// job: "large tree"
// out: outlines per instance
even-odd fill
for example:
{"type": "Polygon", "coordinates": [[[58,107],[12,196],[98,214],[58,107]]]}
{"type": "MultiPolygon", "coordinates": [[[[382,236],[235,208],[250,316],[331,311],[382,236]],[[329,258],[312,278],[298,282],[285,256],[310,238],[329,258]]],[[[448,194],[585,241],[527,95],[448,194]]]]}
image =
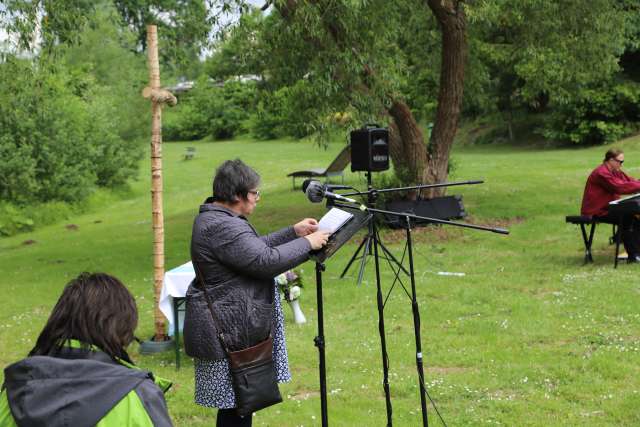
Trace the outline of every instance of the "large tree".
{"type": "MultiPolygon", "coordinates": [[[[335,108],[354,108],[357,116],[370,120],[387,116],[391,132],[390,149],[396,172],[407,183],[432,183],[446,180],[450,152],[458,125],[462,100],[466,51],[466,19],[462,2],[456,0],[438,1],[406,1],[398,2],[376,1],[366,2],[304,1],[289,0],[273,2],[283,22],[274,26],[280,30],[273,39],[289,46],[289,52],[295,52],[292,63],[308,67],[305,74],[327,89],[325,93],[330,100],[319,101],[335,108]],[[434,127],[429,143],[425,144],[424,135],[402,89],[403,82],[410,78],[406,74],[407,58],[399,47],[403,35],[401,26],[414,10],[430,8],[440,28],[442,46],[439,91],[434,127]]],[[[444,190],[435,190],[434,195],[444,190]]]]}

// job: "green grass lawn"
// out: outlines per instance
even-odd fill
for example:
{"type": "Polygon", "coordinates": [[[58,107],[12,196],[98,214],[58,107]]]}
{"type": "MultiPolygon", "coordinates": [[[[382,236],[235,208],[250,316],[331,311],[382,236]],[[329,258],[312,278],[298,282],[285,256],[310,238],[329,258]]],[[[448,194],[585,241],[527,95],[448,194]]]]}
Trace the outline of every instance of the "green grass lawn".
{"type": "MultiPolygon", "coordinates": [[[[578,214],[586,175],[601,161],[606,147],[544,150],[501,146],[464,147],[454,151],[455,167],[451,180],[484,179],[486,184],[454,188],[449,194],[462,194],[470,222],[510,228],[510,236],[448,227],[415,230],[415,258],[426,385],[448,426],[473,425],[640,425],[640,283],[640,266],[623,264],[613,270],[613,247],[607,243],[612,229],[600,226],[596,233],[593,265],[582,266],[583,250],[578,228],[564,223],[564,215],[578,214]],[[441,271],[464,273],[461,277],[437,275],[441,271]]],[[[152,247],[148,159],[141,166],[140,178],[125,196],[95,195],[102,208],[26,234],[0,239],[0,291],[4,298],[0,317],[0,362],[3,366],[22,358],[30,350],[64,284],[81,271],[106,271],[122,279],[137,298],[141,321],[136,335],[148,339],[153,332],[152,247]]],[[[164,144],[165,263],[168,270],[188,260],[191,224],[200,202],[209,194],[214,167],[225,159],[240,157],[263,176],[261,201],[251,220],[261,232],[269,232],[306,216],[321,216],[325,207],[309,203],[301,191],[293,191],[286,173],[301,168],[326,166],[341,147],[334,144],[325,151],[309,143],[243,141],[198,143],[195,159],[183,161],[186,143],[164,144]]],[[[373,268],[370,262],[362,285],[355,286],[356,267],[346,279],[337,278],[361,238],[357,238],[328,261],[324,284],[325,329],[330,423],[341,426],[382,425],[386,423],[373,268]]],[[[309,323],[295,326],[287,306],[287,336],[293,382],[281,386],[284,403],[257,413],[254,426],[320,426],[317,348],[313,347],[317,319],[313,263],[303,265],[305,284],[301,304],[309,323]]],[[[415,426],[421,424],[411,304],[398,283],[391,292],[385,309],[394,426],[415,426]]],[[[141,357],[136,344],[129,351],[138,364],[175,381],[166,398],[176,426],[214,426],[215,412],[193,404],[193,372],[191,360],[185,357],[181,371],[175,369],[173,352],[141,357]]],[[[640,137],[619,144],[625,149],[627,172],[640,177],[640,137]]],[[[403,233],[385,230],[382,237],[395,254],[402,255],[403,233]]],[[[390,289],[394,273],[383,265],[382,276],[385,293],[390,289]]],[[[347,172],[348,183],[364,188],[363,177],[347,172]]],[[[431,425],[441,425],[429,405],[431,425]]]]}

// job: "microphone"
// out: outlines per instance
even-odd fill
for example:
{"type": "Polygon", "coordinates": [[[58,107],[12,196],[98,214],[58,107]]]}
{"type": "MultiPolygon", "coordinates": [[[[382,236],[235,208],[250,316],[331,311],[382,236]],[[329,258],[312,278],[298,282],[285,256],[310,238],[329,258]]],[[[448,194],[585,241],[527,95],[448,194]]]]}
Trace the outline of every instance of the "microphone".
{"type": "Polygon", "coordinates": [[[325,189],[329,191],[339,190],[346,189],[352,189],[353,187],[346,185],[328,184],[324,184],[325,189]]]}
{"type": "Polygon", "coordinates": [[[311,182],[318,182],[311,179],[305,179],[303,182],[302,186],[301,188],[303,193],[306,193],[306,191],[308,187],[311,182]]]}
{"type": "Polygon", "coordinates": [[[318,203],[322,202],[323,198],[348,202],[353,203],[358,203],[356,200],[328,191],[327,186],[323,185],[318,181],[308,179],[303,182],[302,189],[305,193],[308,199],[313,203],[318,203]]]}

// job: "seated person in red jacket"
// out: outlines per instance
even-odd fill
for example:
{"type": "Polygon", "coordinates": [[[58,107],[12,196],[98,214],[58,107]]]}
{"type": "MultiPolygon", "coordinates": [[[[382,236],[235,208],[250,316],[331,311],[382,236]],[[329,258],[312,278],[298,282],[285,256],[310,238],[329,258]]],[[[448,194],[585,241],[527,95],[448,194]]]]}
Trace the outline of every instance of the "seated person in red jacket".
{"type": "MultiPolygon", "coordinates": [[[[620,195],[636,193],[640,192],[640,181],[628,176],[621,170],[624,159],[624,152],[619,149],[611,149],[606,152],[603,163],[593,170],[587,180],[582,202],[581,215],[591,216],[603,222],[618,224],[619,218],[608,213],[608,202],[618,199],[620,195]]],[[[622,229],[622,240],[628,255],[628,262],[640,262],[640,223],[633,214],[623,218],[622,229]]]]}

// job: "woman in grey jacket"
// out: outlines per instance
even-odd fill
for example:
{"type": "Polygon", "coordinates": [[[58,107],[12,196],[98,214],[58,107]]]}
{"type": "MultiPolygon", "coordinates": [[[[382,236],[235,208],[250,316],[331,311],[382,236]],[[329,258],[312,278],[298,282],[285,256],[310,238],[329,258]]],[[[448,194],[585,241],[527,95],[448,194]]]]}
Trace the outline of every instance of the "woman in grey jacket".
{"type": "MultiPolygon", "coordinates": [[[[202,406],[219,408],[216,426],[251,426],[251,415],[243,418],[235,415],[235,397],[232,387],[228,361],[218,337],[221,332],[230,351],[240,350],[258,344],[271,333],[274,339],[273,354],[277,380],[281,382],[290,380],[284,337],[283,318],[274,277],[306,261],[310,250],[322,248],[326,243],[329,234],[317,230],[318,226],[315,219],[307,218],[294,225],[261,237],[247,220],[260,198],[258,174],[240,160],[222,162],[217,170],[213,182],[213,196],[202,205],[193,225],[191,248],[191,258],[199,277],[197,287],[206,286],[216,317],[211,331],[198,331],[204,350],[199,351],[195,361],[195,402],[202,406]]],[[[196,332],[185,330],[185,342],[196,332]]],[[[206,306],[201,305],[200,310],[209,310],[206,306]]]]}

